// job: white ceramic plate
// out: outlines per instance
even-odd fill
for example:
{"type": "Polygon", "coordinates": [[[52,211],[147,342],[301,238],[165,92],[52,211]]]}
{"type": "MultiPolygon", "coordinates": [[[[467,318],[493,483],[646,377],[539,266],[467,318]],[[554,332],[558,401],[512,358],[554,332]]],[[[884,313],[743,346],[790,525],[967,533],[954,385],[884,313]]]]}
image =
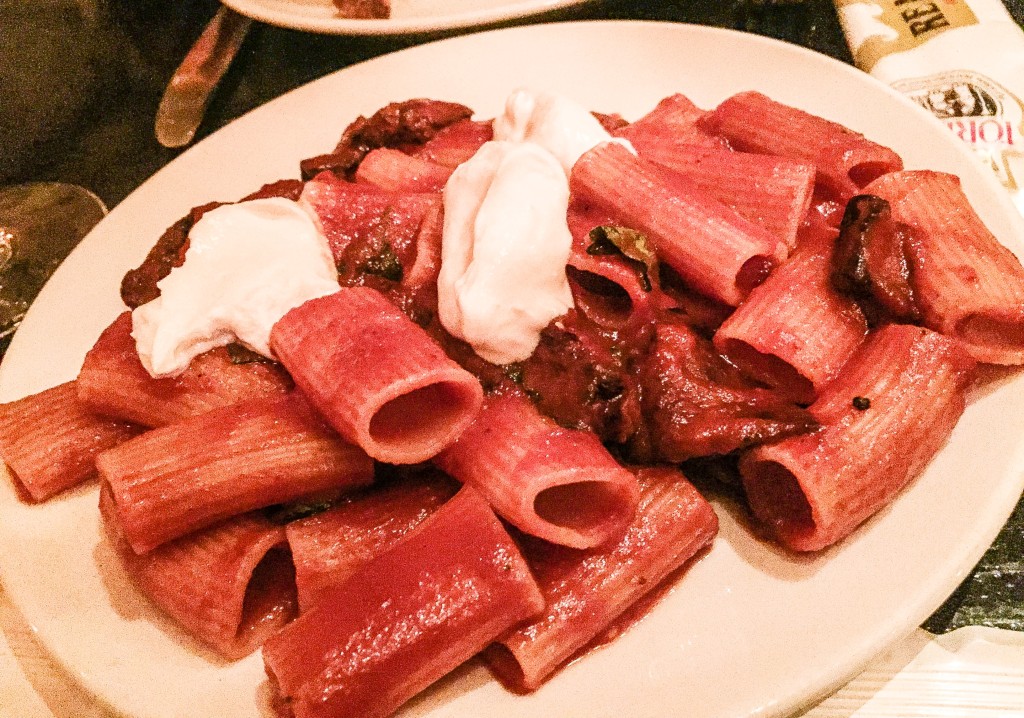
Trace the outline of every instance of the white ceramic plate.
{"type": "MultiPolygon", "coordinates": [[[[433,97],[466,102],[483,117],[494,116],[509,90],[522,85],[561,92],[596,110],[637,118],[663,97],[680,90],[707,107],[738,91],[757,88],[780,100],[840,121],[900,150],[909,166],[957,171],[970,197],[996,234],[1020,254],[1024,229],[1001,187],[939,123],[861,72],[804,49],[750,35],[675,24],[597,22],[524,27],[457,38],[396,53],[331,75],[271,102],[206,139],[168,165],[111,212],[54,276],[28,315],[0,371],[0,400],[10,400],[73,377],[91,343],[121,309],[117,288],[123,271],[138,264],[163,229],[193,206],[207,201],[236,199],[272,179],[297,175],[297,160],[329,150],[348,121],[397,99],[433,97]]],[[[929,470],[892,505],[841,545],[813,558],[794,557],[754,539],[728,510],[721,510],[722,532],[714,547],[651,614],[611,645],[576,662],[533,696],[507,694],[479,665],[464,668],[411,703],[404,715],[447,717],[719,718],[784,715],[836,687],[891,641],[909,632],[944,600],[977,561],[1011,511],[1023,484],[1024,381],[1016,378],[980,393],[929,470]]],[[[94,486],[41,506],[21,505],[5,480],[0,487],[0,574],[11,597],[53,655],[97,697],[133,718],[253,718],[264,715],[267,690],[259,654],[232,665],[219,663],[155,614],[112,566],[108,548],[99,540],[94,486]]]]}
{"type": "Polygon", "coordinates": [[[328,34],[383,35],[435,32],[508,21],[552,11],[561,8],[582,4],[587,0],[392,0],[391,17],[385,20],[340,18],[331,0],[224,0],[224,4],[243,14],[266,23],[301,30],[328,34]]]}

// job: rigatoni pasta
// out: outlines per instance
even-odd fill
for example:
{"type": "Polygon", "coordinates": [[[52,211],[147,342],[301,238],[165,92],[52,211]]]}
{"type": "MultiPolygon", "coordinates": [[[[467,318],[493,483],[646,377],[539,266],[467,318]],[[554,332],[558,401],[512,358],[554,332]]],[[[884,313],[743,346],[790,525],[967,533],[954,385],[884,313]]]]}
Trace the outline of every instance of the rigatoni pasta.
{"type": "Polygon", "coordinates": [[[540,414],[526,396],[511,393],[490,395],[476,419],[454,444],[433,458],[437,466],[463,483],[475,487],[506,520],[525,532],[558,544],[578,548],[588,548],[602,544],[621,534],[636,510],[638,491],[634,475],[618,464],[591,432],[564,429],[540,414]]]}
{"type": "Polygon", "coordinates": [[[297,717],[310,718],[349,715],[384,718],[420,690],[462,663],[518,622],[540,610],[544,602],[525,561],[484,500],[472,487],[466,487],[391,551],[381,554],[344,582],[328,590],[318,605],[269,640],[263,652],[268,670],[297,717]]]}
{"type": "Polygon", "coordinates": [[[740,465],[747,497],[756,516],[787,547],[800,551],[815,551],[833,544],[891,500],[928,463],[948,437],[964,409],[975,364],[957,341],[918,326],[890,325],[873,333],[809,409],[822,425],[821,431],[755,449],[743,458],[740,465]]]}
{"type": "Polygon", "coordinates": [[[375,486],[349,494],[326,510],[292,520],[284,528],[295,571],[295,583],[300,610],[309,610],[319,603],[320,597],[330,587],[345,580],[376,556],[390,549],[454,495],[459,485],[439,472],[419,471],[413,476],[388,482],[378,482],[375,486]]]}
{"type": "Polygon", "coordinates": [[[824,191],[837,200],[846,201],[876,178],[903,168],[902,159],[891,149],[874,142],[839,124],[775,101],[760,93],[751,91],[737,94],[725,100],[702,120],[707,130],[726,139],[737,150],[787,157],[811,162],[817,168],[817,182],[824,191]]]}
{"type": "Polygon", "coordinates": [[[80,403],[75,382],[67,382],[50,389],[0,406],[0,454],[20,487],[35,501],[43,501],[84,482],[95,474],[95,455],[135,437],[142,431],[142,427],[122,421],[97,416],[80,403]]]}
{"type": "Polygon", "coordinates": [[[796,245],[798,232],[812,200],[816,171],[813,164],[775,156],[733,151],[725,149],[645,138],[633,142],[641,156],[681,176],[722,203],[735,209],[740,215],[766,229],[791,248],[796,245]]]}
{"type": "Polygon", "coordinates": [[[862,311],[853,299],[836,291],[830,280],[833,253],[831,242],[819,242],[811,237],[760,285],[753,290],[748,298],[714,333],[715,346],[748,374],[766,385],[779,389],[803,403],[811,403],[821,388],[834,378],[867,334],[868,326],[862,311]]]}
{"type": "Polygon", "coordinates": [[[137,555],[125,538],[116,506],[109,487],[102,486],[99,505],[105,534],[113,550],[126,567],[136,587],[198,640],[226,659],[235,660],[252,653],[296,615],[296,600],[293,568],[284,548],[286,540],[284,528],[271,522],[260,513],[241,514],[230,520],[167,543],[143,555],[137,555]]]}
{"type": "Polygon", "coordinates": [[[586,154],[573,168],[572,189],[579,201],[597,206],[615,216],[620,223],[643,232],[657,244],[662,258],[697,289],[733,307],[789,253],[786,245],[763,228],[751,222],[680,177],[673,177],[618,145],[609,143],[586,154]]]}
{"type": "Polygon", "coordinates": [[[959,339],[979,361],[1013,366],[1024,362],[1024,270],[1016,257],[996,240],[971,207],[960,186],[959,179],[949,174],[926,171],[912,171],[883,176],[865,189],[890,202],[894,219],[911,226],[909,245],[913,260],[912,272],[925,325],[959,339]]]}
{"type": "Polygon", "coordinates": [[[102,480],[110,487],[126,538],[137,553],[144,553],[161,544],[243,512],[283,502],[322,495],[366,485],[373,480],[373,461],[359,448],[343,440],[318,417],[300,395],[292,394],[277,398],[247,400],[151,431],[105,452],[96,461],[102,480]]]}
{"type": "MultiPolygon", "coordinates": [[[[708,110],[674,94],[632,124],[615,115],[574,114],[587,135],[574,163],[553,170],[570,190],[564,218],[571,251],[552,264],[574,304],[542,329],[528,358],[493,364],[445,325],[438,310],[447,176],[494,138],[491,124],[461,105],[420,99],[392,104],[350,125],[335,150],[301,163],[303,179],[272,183],[249,197],[285,197],[310,215],[334,262],[340,291],[296,305],[270,329],[270,352],[262,357],[237,344],[201,355],[177,378],[153,379],[132,352],[132,320],[126,312],[101,335],[74,382],[4,406],[0,452],[27,486],[38,469],[36,501],[85,480],[98,467],[101,507],[110,547],[141,591],[205,645],[232,657],[262,644],[274,698],[297,718],[347,714],[386,716],[428,683],[484,649],[499,673],[520,689],[534,690],[562,666],[639,614],[712,543],[718,524],[712,507],[679,469],[713,465],[744,488],[751,516],[787,550],[818,551],[843,541],[914,479],[941,448],[965,407],[976,361],[1024,364],[1024,268],[983,228],[950,175],[902,170],[898,155],[856,132],[754,93],[741,93],[708,110]],[[65,428],[48,416],[63,406],[74,413],[65,428]],[[47,431],[59,437],[56,453],[47,455],[47,431]]],[[[213,204],[197,208],[169,229],[140,268],[125,276],[123,299],[132,308],[160,296],[159,282],[187,258],[190,228],[213,204]]],[[[572,108],[516,93],[528,106],[572,108]]],[[[532,114],[538,148],[550,136],[532,114]]]]}
{"type": "Polygon", "coordinates": [[[540,686],[554,671],[607,630],[642,597],[658,589],[664,578],[709,545],[717,531],[717,519],[711,506],[679,471],[669,468],[649,468],[638,471],[640,498],[636,514],[621,538],[580,554],[542,541],[524,539],[524,549],[545,600],[545,611],[504,636],[485,656],[504,681],[520,689],[534,690],[540,686]]]}
{"type": "Polygon", "coordinates": [[[305,395],[335,429],[374,458],[392,463],[412,464],[429,459],[457,439],[479,410],[483,392],[476,378],[448,358],[415,323],[374,290],[345,287],[335,294],[308,302],[286,314],[274,327],[270,344],[305,395]],[[332,343],[323,342],[323,335],[332,336],[332,343]],[[322,381],[324,375],[333,377],[331,382],[322,381]]]}
{"type": "Polygon", "coordinates": [[[180,376],[156,379],[148,374],[139,359],[131,332],[131,314],[125,311],[106,329],[86,355],[75,383],[79,401],[95,415],[136,423],[151,428],[171,424],[245,399],[284,394],[293,387],[292,379],[278,365],[257,361],[236,362],[228,349],[213,350],[198,356],[180,376]]]}

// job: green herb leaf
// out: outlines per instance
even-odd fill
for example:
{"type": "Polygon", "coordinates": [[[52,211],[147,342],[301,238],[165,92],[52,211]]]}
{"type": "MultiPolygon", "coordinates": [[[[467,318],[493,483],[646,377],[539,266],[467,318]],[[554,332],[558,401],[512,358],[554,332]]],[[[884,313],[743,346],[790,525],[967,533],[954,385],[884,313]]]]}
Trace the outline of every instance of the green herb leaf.
{"type": "Polygon", "coordinates": [[[653,287],[650,278],[657,268],[657,258],[645,234],[631,228],[608,225],[594,227],[589,233],[590,245],[586,250],[589,255],[606,255],[621,254],[627,262],[636,268],[640,276],[641,288],[645,291],[651,291],[653,287]]]}
{"type": "Polygon", "coordinates": [[[227,352],[231,361],[235,365],[269,361],[266,357],[238,343],[232,343],[227,345],[227,352]]]}
{"type": "Polygon", "coordinates": [[[518,362],[502,365],[502,370],[505,375],[516,384],[522,384],[524,377],[523,371],[524,372],[522,363],[518,362]]]}
{"type": "Polygon", "coordinates": [[[368,274],[376,275],[395,282],[401,281],[403,274],[403,269],[389,242],[385,242],[379,254],[369,259],[362,267],[362,271],[368,274]]]}
{"type": "Polygon", "coordinates": [[[621,397],[625,390],[625,384],[620,377],[604,372],[599,372],[595,378],[591,390],[591,401],[610,402],[621,397]]]}
{"type": "Polygon", "coordinates": [[[294,503],[274,505],[264,509],[264,514],[269,521],[276,525],[282,525],[320,513],[330,508],[333,504],[329,501],[317,501],[306,503],[294,503]]]}

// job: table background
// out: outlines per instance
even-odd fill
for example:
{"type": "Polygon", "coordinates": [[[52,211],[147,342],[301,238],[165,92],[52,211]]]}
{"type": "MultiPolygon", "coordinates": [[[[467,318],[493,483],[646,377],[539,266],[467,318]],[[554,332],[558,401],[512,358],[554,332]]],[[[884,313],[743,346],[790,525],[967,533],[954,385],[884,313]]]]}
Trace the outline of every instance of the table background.
{"type": "MultiPolygon", "coordinates": [[[[0,171],[0,183],[34,179],[58,179],[84,184],[113,206],[179,152],[160,147],[153,137],[153,119],[159,100],[172,73],[217,6],[216,0],[0,0],[0,171]]],[[[240,115],[293,88],[348,65],[445,35],[401,37],[344,37],[316,35],[256,24],[213,100],[198,136],[203,137],[240,115]]],[[[814,0],[778,5],[741,0],[686,0],[671,2],[628,2],[594,1],[577,8],[551,13],[528,21],[614,18],[686,22],[742,29],[803,45],[847,62],[851,61],[831,0],[814,0]]],[[[1019,22],[1024,22],[1024,0],[1009,0],[1006,4],[1019,22]]]]}
{"type": "MultiPolygon", "coordinates": [[[[153,118],[163,90],[175,68],[218,5],[215,0],[0,0],[0,179],[0,184],[36,180],[61,180],[85,185],[112,207],[180,152],[161,147],[153,137],[153,118]]],[[[280,94],[330,72],[385,53],[444,36],[436,34],[407,37],[343,37],[314,35],[256,24],[212,101],[199,138],[280,94]]],[[[686,0],[678,2],[597,1],[529,20],[639,19],[697,23],[745,30],[800,44],[851,63],[831,0],[810,0],[789,4],[686,0]]],[[[1020,504],[991,549],[948,601],[923,626],[936,634],[972,624],[1024,630],[1024,502],[1020,504]]],[[[1024,0],[1007,0],[1006,5],[1019,23],[1024,23],[1024,0]]]]}

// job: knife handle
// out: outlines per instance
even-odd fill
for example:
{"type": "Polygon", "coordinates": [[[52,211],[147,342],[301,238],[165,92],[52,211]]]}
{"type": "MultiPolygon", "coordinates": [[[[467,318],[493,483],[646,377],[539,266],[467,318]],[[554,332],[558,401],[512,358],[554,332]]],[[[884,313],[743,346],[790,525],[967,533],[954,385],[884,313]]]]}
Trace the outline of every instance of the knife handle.
{"type": "Polygon", "coordinates": [[[196,41],[172,76],[157,112],[155,131],[157,139],[163,146],[180,147],[191,141],[201,121],[213,91],[236,55],[251,25],[252,20],[222,5],[196,41]]]}

